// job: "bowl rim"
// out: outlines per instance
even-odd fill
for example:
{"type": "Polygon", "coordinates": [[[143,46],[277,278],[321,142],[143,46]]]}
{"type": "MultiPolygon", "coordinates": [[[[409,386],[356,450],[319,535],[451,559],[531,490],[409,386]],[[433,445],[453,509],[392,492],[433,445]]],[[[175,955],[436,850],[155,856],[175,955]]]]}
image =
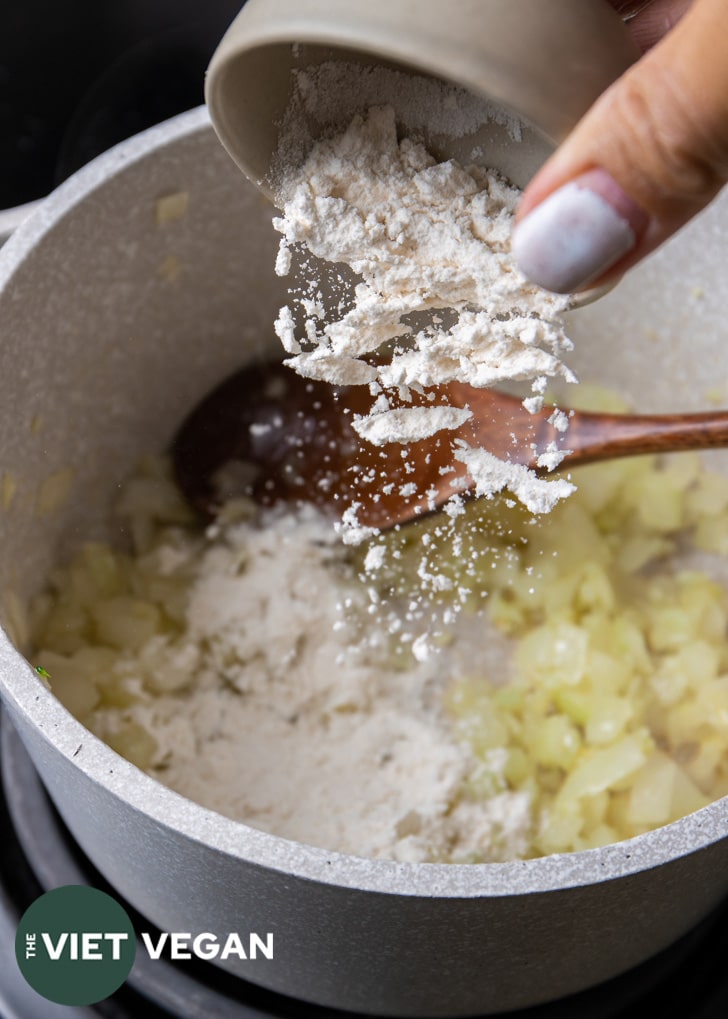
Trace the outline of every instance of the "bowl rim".
{"type": "MultiPolygon", "coordinates": [[[[99,784],[128,808],[181,835],[229,857],[301,879],[361,891],[431,898],[503,897],[592,885],[639,873],[704,849],[728,835],[728,797],[717,800],[680,820],[628,840],[593,849],[502,863],[464,864],[413,863],[359,857],[292,841],[251,827],[191,802],[128,762],[90,732],[62,706],[0,626],[0,696],[11,715],[30,727],[92,783],[99,784]]],[[[0,303],[11,287],[16,272],[65,217],[136,164],[154,158],[157,153],[201,134],[216,139],[205,107],[198,107],[126,140],[99,156],[57,188],[0,250],[0,303]]],[[[241,177],[240,187],[254,187],[241,177]]]]}

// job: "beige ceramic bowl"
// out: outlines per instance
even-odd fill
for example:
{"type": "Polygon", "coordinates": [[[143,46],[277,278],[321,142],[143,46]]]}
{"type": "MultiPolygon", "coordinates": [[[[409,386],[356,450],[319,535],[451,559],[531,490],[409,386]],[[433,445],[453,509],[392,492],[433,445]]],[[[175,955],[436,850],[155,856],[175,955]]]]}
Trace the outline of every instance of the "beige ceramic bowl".
{"type": "MultiPolygon", "coordinates": [[[[433,152],[440,157],[453,156],[495,167],[521,188],[592,103],[639,55],[621,20],[604,0],[401,0],[248,0],[222,41],[208,70],[206,96],[214,127],[227,150],[246,175],[270,195],[281,126],[291,98],[292,73],[335,60],[355,67],[384,65],[399,72],[379,89],[336,87],[335,102],[329,102],[323,117],[312,116],[307,126],[312,137],[340,128],[372,102],[393,104],[401,127],[422,135],[433,152]],[[435,80],[446,81],[517,115],[526,125],[522,140],[516,143],[509,129],[485,118],[479,128],[442,127],[442,113],[427,86],[435,80]],[[423,102],[430,108],[413,113],[406,100],[413,75],[423,83],[423,102]]],[[[305,145],[295,156],[305,156],[305,145]]]]}

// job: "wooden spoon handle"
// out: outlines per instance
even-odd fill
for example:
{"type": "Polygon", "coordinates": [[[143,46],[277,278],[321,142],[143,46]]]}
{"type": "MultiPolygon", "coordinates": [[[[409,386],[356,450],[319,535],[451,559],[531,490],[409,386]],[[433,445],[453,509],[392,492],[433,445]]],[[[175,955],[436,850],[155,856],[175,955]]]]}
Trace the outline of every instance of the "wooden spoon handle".
{"type": "Polygon", "coordinates": [[[689,414],[641,415],[584,412],[565,409],[560,413],[549,407],[530,415],[518,398],[493,390],[477,390],[454,383],[447,392],[455,405],[471,407],[474,415],[459,430],[458,437],[473,445],[488,449],[501,458],[538,468],[538,458],[550,448],[570,451],[564,461],[564,466],[641,454],[728,447],[728,411],[689,414]],[[568,428],[562,432],[556,425],[568,415],[568,428]]]}
{"type": "MultiPolygon", "coordinates": [[[[728,412],[708,413],[665,415],[630,415],[575,413],[571,419],[567,433],[561,433],[558,445],[572,450],[566,461],[569,465],[640,454],[728,447],[728,412]]],[[[555,439],[552,433],[546,444],[555,439]]]]}

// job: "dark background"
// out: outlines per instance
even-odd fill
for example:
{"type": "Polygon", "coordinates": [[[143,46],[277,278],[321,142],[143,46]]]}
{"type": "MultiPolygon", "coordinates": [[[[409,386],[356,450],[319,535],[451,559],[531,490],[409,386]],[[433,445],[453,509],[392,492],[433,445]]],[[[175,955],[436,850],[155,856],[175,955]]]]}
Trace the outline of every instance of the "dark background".
{"type": "Polygon", "coordinates": [[[91,158],[122,139],[203,102],[204,71],[219,39],[242,5],[243,0],[0,0],[0,210],[40,198],[91,158]]]}

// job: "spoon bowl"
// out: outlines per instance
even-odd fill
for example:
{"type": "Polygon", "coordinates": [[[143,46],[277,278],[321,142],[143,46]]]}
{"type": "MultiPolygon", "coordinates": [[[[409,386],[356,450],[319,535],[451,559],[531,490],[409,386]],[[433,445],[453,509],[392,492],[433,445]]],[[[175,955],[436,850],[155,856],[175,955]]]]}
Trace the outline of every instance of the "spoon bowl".
{"type": "Polygon", "coordinates": [[[355,504],[358,524],[382,529],[407,523],[442,506],[456,492],[471,494],[474,486],[464,465],[452,457],[453,440],[486,449],[500,458],[545,472],[536,462],[550,447],[565,452],[562,469],[589,462],[641,454],[728,446],[728,412],[681,415],[629,415],[564,411],[570,421],[565,432],[556,427],[551,406],[532,415],[518,398],[495,390],[454,383],[434,389],[435,401],[472,410],[472,417],[460,427],[414,443],[375,446],[361,439],[351,424],[356,414],[367,414],[374,400],[366,386],[334,386],[300,377],[284,364],[269,361],[244,367],[213,390],[186,418],[175,439],[171,453],[178,482],[189,503],[206,519],[213,519],[228,499],[243,495],[264,506],[310,503],[339,520],[355,504]]]}

